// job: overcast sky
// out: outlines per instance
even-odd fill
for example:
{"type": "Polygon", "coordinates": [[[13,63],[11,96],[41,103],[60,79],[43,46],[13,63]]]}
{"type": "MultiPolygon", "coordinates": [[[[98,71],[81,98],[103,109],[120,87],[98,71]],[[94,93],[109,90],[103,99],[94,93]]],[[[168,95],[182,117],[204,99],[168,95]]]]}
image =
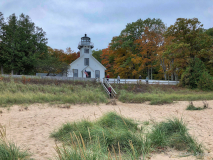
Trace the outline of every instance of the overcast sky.
{"type": "Polygon", "coordinates": [[[114,36],[118,36],[125,27],[127,23],[131,23],[136,21],[141,18],[143,20],[150,18],[160,18],[168,27],[173,24],[174,24],[177,18],[197,18],[203,24],[205,29],[213,27],[213,0],[0,0],[0,10],[4,15],[4,19],[15,13],[17,17],[22,13],[30,16],[35,25],[41,27],[46,33],[46,38],[48,38],[48,46],[53,48],[65,50],[69,46],[73,51],[78,51],[77,47],[82,37],[86,33],[94,44],[94,49],[102,49],[106,48],[114,36]]]}

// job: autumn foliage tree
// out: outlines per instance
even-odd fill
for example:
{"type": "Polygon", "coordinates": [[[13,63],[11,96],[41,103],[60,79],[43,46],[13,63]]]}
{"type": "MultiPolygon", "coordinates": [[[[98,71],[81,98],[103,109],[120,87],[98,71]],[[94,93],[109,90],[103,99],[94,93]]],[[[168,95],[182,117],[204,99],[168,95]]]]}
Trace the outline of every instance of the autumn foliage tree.
{"type": "Polygon", "coordinates": [[[66,52],[65,52],[62,50],[57,49],[53,49],[50,47],[48,47],[48,55],[43,55],[45,56],[41,58],[43,59],[38,60],[37,66],[37,70],[40,72],[45,72],[47,73],[47,77],[51,72],[54,76],[55,75],[59,73],[63,73],[66,74],[68,68],[70,63],[71,63],[75,60],[80,56],[80,53],[75,53],[77,52],[72,51],[70,47],[66,49],[66,52]]]}
{"type": "MultiPolygon", "coordinates": [[[[157,36],[157,34],[162,28],[166,27],[160,19],[151,19],[149,18],[145,20],[138,19],[137,21],[130,24],[127,24],[126,29],[122,30],[120,35],[116,37],[113,37],[112,41],[110,44],[109,52],[107,53],[112,53],[113,51],[113,55],[109,56],[114,59],[110,61],[113,62],[109,64],[112,66],[113,64],[113,73],[115,77],[119,74],[122,78],[136,78],[140,75],[149,76],[152,78],[152,68],[156,65],[154,61],[153,61],[155,58],[154,54],[156,54],[156,43],[152,48],[151,46],[155,43],[153,39],[151,41],[151,35],[155,33],[157,36]],[[150,42],[147,44],[145,43],[150,42]]],[[[156,37],[155,42],[157,39],[156,37]]]]}
{"type": "Polygon", "coordinates": [[[146,71],[148,76],[148,77],[152,79],[153,75],[152,74],[154,69],[159,65],[159,62],[157,62],[158,54],[157,55],[160,46],[163,44],[163,35],[162,37],[163,31],[161,30],[157,30],[159,31],[152,30],[147,27],[146,27],[143,34],[141,39],[139,39],[135,40],[135,43],[137,43],[137,49],[140,51],[139,54],[135,54],[133,59],[132,60],[135,64],[139,65],[139,66],[138,70],[133,72],[133,74],[138,74],[142,71],[146,71]]]}
{"type": "Polygon", "coordinates": [[[101,57],[102,61],[101,59],[101,63],[105,66],[107,70],[106,69],[106,74],[109,74],[110,77],[114,77],[114,72],[113,68],[114,62],[114,57],[113,52],[114,51],[110,50],[110,46],[108,46],[108,48],[102,50],[103,53],[102,53],[100,57],[101,57]]]}
{"type": "Polygon", "coordinates": [[[211,56],[212,58],[213,54],[211,47],[213,42],[210,36],[209,36],[203,32],[203,30],[201,22],[196,18],[190,19],[182,18],[178,18],[174,25],[171,25],[167,30],[165,34],[165,38],[173,37],[170,43],[165,44],[165,49],[164,56],[173,61],[170,71],[178,71],[179,76],[185,71],[190,62],[191,61],[196,57],[197,57],[203,61],[206,65],[210,62],[210,58],[211,56]]]}

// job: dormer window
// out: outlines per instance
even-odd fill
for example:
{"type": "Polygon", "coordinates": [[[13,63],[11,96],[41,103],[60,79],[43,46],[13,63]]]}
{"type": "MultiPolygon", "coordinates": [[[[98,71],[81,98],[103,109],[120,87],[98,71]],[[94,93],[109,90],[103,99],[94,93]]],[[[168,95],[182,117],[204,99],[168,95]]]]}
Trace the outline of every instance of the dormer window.
{"type": "Polygon", "coordinates": [[[85,47],[84,52],[85,53],[89,53],[89,49],[86,49],[85,47]]]}

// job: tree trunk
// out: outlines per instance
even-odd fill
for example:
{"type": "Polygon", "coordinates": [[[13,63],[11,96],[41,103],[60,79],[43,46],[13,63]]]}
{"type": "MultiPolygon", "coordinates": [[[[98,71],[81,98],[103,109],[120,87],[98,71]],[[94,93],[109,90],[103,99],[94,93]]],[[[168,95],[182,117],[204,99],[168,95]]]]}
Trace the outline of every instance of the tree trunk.
{"type": "Polygon", "coordinates": [[[164,59],[159,61],[161,62],[161,64],[164,74],[164,79],[167,80],[167,79],[166,76],[167,78],[166,71],[166,67],[164,63],[164,59]]]}
{"type": "Polygon", "coordinates": [[[175,81],[178,81],[178,74],[175,72],[174,71],[175,81]]]}
{"type": "Polygon", "coordinates": [[[1,74],[4,74],[3,66],[1,64],[1,74]]]}
{"type": "Polygon", "coordinates": [[[11,73],[12,76],[14,74],[14,70],[12,68],[11,73]]]}
{"type": "Polygon", "coordinates": [[[151,81],[153,77],[152,72],[152,67],[151,70],[151,81]]]}
{"type": "Polygon", "coordinates": [[[147,75],[150,80],[149,74],[150,76],[150,71],[148,67],[148,73],[147,74],[149,75],[147,75]]]}
{"type": "Polygon", "coordinates": [[[172,82],[174,79],[174,74],[172,72],[171,77],[172,82]]]}
{"type": "Polygon", "coordinates": [[[165,72],[164,73],[164,79],[167,80],[167,76],[165,72]]]}

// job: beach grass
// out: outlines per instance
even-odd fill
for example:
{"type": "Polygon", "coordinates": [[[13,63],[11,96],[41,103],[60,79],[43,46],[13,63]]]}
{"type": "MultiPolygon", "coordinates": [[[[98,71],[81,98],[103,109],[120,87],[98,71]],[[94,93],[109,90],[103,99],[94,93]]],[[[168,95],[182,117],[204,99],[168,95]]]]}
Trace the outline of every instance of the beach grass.
{"type": "Polygon", "coordinates": [[[28,153],[27,150],[24,150],[22,149],[14,143],[13,142],[9,142],[6,137],[6,128],[0,124],[0,159],[3,160],[34,160],[30,158],[31,154],[28,153]]]}
{"type": "Polygon", "coordinates": [[[56,81],[46,80],[48,81],[41,80],[41,83],[39,83],[39,79],[34,81],[31,80],[27,82],[23,83],[21,80],[17,81],[13,79],[9,80],[11,81],[6,81],[0,80],[0,106],[3,106],[17,104],[21,104],[44,103],[61,103],[78,104],[105,103],[108,101],[107,96],[99,83],[91,82],[86,82],[88,83],[83,82],[61,83],[59,80],[60,84],[56,81]],[[31,83],[35,81],[35,82],[37,83],[31,83]]]}
{"type": "Polygon", "coordinates": [[[213,98],[213,93],[212,91],[208,91],[194,90],[180,87],[176,86],[156,85],[149,85],[141,84],[143,85],[132,84],[128,84],[127,89],[123,86],[119,84],[117,86],[115,83],[114,87],[115,89],[118,93],[118,98],[121,102],[126,103],[142,103],[149,100],[151,105],[155,105],[168,104],[173,102],[174,101],[185,101],[206,100],[212,100],[213,98]]]}
{"type": "Polygon", "coordinates": [[[56,146],[57,158],[61,160],[75,159],[119,159],[130,159],[134,160],[140,158],[145,159],[150,156],[150,153],[159,152],[162,148],[166,149],[168,147],[186,151],[193,155],[197,156],[197,154],[201,155],[203,152],[202,145],[198,144],[195,139],[190,136],[187,129],[186,125],[183,121],[176,118],[167,120],[159,123],[149,124],[149,127],[151,124],[151,131],[146,131],[147,122],[143,123],[143,127],[139,127],[139,122],[136,122],[130,119],[128,119],[114,112],[109,112],[104,115],[99,119],[93,122],[85,120],[77,122],[63,124],[60,128],[54,131],[50,136],[56,140],[57,140],[62,142],[62,146],[56,146]]]}

